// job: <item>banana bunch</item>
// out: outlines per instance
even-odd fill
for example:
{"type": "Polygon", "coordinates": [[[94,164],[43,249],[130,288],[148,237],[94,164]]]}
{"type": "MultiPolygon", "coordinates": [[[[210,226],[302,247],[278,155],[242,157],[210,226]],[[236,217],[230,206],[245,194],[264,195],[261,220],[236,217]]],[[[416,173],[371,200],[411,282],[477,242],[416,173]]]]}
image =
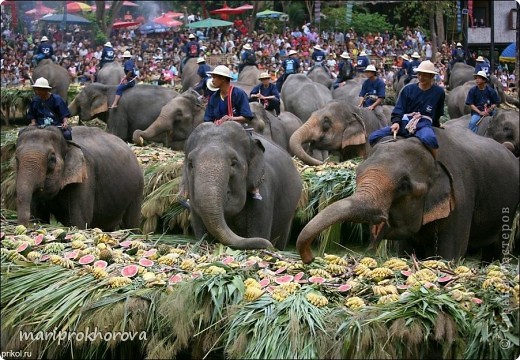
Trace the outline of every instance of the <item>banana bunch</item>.
{"type": "Polygon", "coordinates": [[[173,248],[169,251],[172,253],[175,253],[181,255],[182,255],[186,254],[186,250],[178,248],[173,248]]]}
{"type": "Polygon", "coordinates": [[[71,247],[74,249],[84,249],[88,246],[81,240],[73,240],[71,243],[71,247]]]}
{"type": "Polygon", "coordinates": [[[341,265],[334,263],[330,263],[325,267],[325,271],[335,276],[343,274],[347,271],[347,267],[343,265],[341,265]]]}
{"type": "Polygon", "coordinates": [[[55,239],[59,239],[63,238],[66,234],[66,231],[63,229],[59,228],[52,231],[51,236],[55,239]]]}
{"type": "Polygon", "coordinates": [[[175,253],[169,253],[167,254],[162,256],[158,258],[157,262],[160,264],[165,265],[172,266],[177,263],[178,259],[179,259],[179,255],[175,253]]]}
{"type": "Polygon", "coordinates": [[[208,257],[207,255],[203,255],[199,257],[196,261],[198,264],[202,264],[208,261],[208,257]]]}
{"type": "Polygon", "coordinates": [[[27,259],[33,262],[37,260],[41,257],[42,254],[36,251],[30,251],[26,256],[27,259]]]}
{"type": "Polygon", "coordinates": [[[1,248],[1,255],[6,257],[9,261],[27,261],[27,259],[21,254],[14,250],[10,250],[3,248],[1,248]]]}
{"type": "Polygon", "coordinates": [[[474,293],[472,292],[465,291],[465,289],[461,288],[463,289],[455,289],[451,291],[450,292],[451,297],[452,296],[454,300],[458,301],[459,302],[472,300],[470,299],[474,297],[474,293]]]}
{"type": "MultiPolygon", "coordinates": [[[[65,245],[61,243],[55,242],[47,244],[46,244],[43,249],[43,252],[47,254],[58,254],[62,253],[65,248],[65,245]]],[[[56,230],[60,230],[64,231],[62,229],[58,229],[56,230]]]]}
{"type": "Polygon", "coordinates": [[[261,287],[251,286],[246,286],[244,294],[244,298],[248,301],[253,301],[257,299],[263,295],[264,291],[259,288],[261,287]]]}
{"type": "Polygon", "coordinates": [[[227,271],[223,268],[217,266],[213,266],[213,265],[204,269],[203,271],[205,274],[216,275],[225,274],[226,272],[227,271]]]}
{"type": "Polygon", "coordinates": [[[87,237],[82,233],[81,232],[77,232],[71,237],[71,241],[76,241],[78,240],[83,242],[87,241],[87,237]]]}
{"type": "Polygon", "coordinates": [[[244,286],[247,287],[254,287],[260,289],[261,289],[261,286],[259,282],[255,279],[251,278],[246,278],[248,279],[244,280],[244,286]]]}
{"type": "Polygon", "coordinates": [[[395,285],[373,285],[372,288],[374,295],[379,296],[384,296],[394,294],[394,295],[398,295],[398,291],[395,285]]]}
{"type": "Polygon", "coordinates": [[[508,293],[512,290],[511,289],[505,282],[503,278],[495,276],[491,277],[489,277],[483,282],[482,287],[483,289],[487,289],[492,287],[496,290],[501,293],[508,293]]]}
{"type": "Polygon", "coordinates": [[[296,261],[298,262],[290,263],[287,267],[287,271],[290,272],[298,272],[304,269],[304,264],[300,261],[296,261]]]}
{"type": "Polygon", "coordinates": [[[23,225],[18,225],[16,226],[14,231],[16,235],[21,235],[26,233],[27,232],[27,228],[23,225]]]}
{"type": "Polygon", "coordinates": [[[427,261],[423,261],[422,264],[424,267],[436,269],[446,269],[448,268],[446,264],[440,261],[436,260],[425,260],[427,261]]]}
{"type": "Polygon", "coordinates": [[[275,300],[279,302],[284,301],[289,295],[289,293],[287,291],[280,287],[276,287],[273,291],[271,295],[271,297],[275,300]]]}
{"type": "Polygon", "coordinates": [[[287,268],[290,264],[288,262],[281,260],[277,260],[273,265],[274,268],[278,270],[279,269],[285,267],[287,268]]]}
{"type": "Polygon", "coordinates": [[[10,249],[14,249],[19,245],[17,241],[13,239],[6,239],[2,240],[2,248],[10,249]]]}
{"type": "Polygon", "coordinates": [[[384,262],[382,266],[388,268],[392,270],[405,270],[409,269],[409,267],[407,263],[403,260],[398,258],[392,258],[384,262]]]}
{"type": "Polygon", "coordinates": [[[498,277],[497,278],[505,279],[506,277],[506,276],[502,271],[498,270],[489,270],[486,276],[488,278],[498,277]]]}
{"type": "Polygon", "coordinates": [[[61,256],[57,255],[51,255],[49,259],[52,264],[56,265],[60,265],[61,263],[61,258],[62,260],[61,256]]]}
{"type": "Polygon", "coordinates": [[[145,282],[148,282],[156,280],[156,276],[155,273],[147,271],[142,274],[142,277],[145,282]]]}
{"type": "Polygon", "coordinates": [[[317,276],[322,277],[326,279],[331,279],[332,277],[332,275],[327,271],[323,269],[317,268],[313,269],[311,269],[310,268],[309,273],[311,276],[317,276]]]}
{"type": "Polygon", "coordinates": [[[332,264],[339,265],[345,267],[348,265],[348,261],[343,258],[336,255],[330,254],[326,254],[324,255],[324,259],[328,264],[332,264]]]}
{"type": "Polygon", "coordinates": [[[90,273],[97,279],[106,278],[108,275],[107,271],[104,269],[100,267],[92,267],[90,273]]]}
{"type": "Polygon", "coordinates": [[[370,278],[371,278],[376,281],[380,281],[393,275],[393,271],[391,269],[384,267],[378,267],[370,271],[370,278]]]}
{"type": "Polygon", "coordinates": [[[361,263],[358,263],[354,269],[354,273],[359,276],[362,277],[370,277],[371,271],[369,267],[361,263]]]}
{"type": "Polygon", "coordinates": [[[146,244],[141,241],[137,240],[132,240],[131,243],[130,247],[132,248],[143,249],[143,250],[146,249],[146,244]]]}
{"type": "Polygon", "coordinates": [[[307,300],[308,301],[312,304],[317,307],[322,307],[327,305],[328,303],[328,299],[324,296],[318,293],[312,292],[310,292],[305,296],[307,300]]]}
{"type": "Polygon", "coordinates": [[[121,276],[116,276],[118,277],[112,277],[107,280],[107,285],[112,288],[124,287],[132,283],[132,280],[129,278],[121,276]]]}
{"type": "Polygon", "coordinates": [[[262,259],[260,257],[256,256],[250,256],[246,259],[249,261],[255,261],[257,263],[262,261],[262,259]]]}
{"type": "Polygon", "coordinates": [[[195,268],[196,264],[195,260],[191,258],[185,258],[187,259],[183,259],[180,265],[180,267],[182,270],[189,271],[193,270],[195,268]]]}
{"type": "Polygon", "coordinates": [[[355,296],[347,299],[346,298],[345,305],[345,306],[353,310],[356,310],[366,306],[364,300],[356,296],[355,296]]]}
{"type": "Polygon", "coordinates": [[[289,295],[292,294],[296,293],[301,287],[302,286],[298,283],[293,282],[289,282],[287,283],[281,284],[279,287],[286,291],[289,295]]]}
{"type": "Polygon", "coordinates": [[[518,284],[516,284],[513,288],[513,299],[514,303],[518,306],[520,303],[520,285],[518,284]]]}
{"type": "Polygon", "coordinates": [[[94,244],[98,245],[99,244],[106,244],[111,246],[115,246],[118,245],[118,241],[112,237],[108,234],[104,233],[98,233],[94,238],[94,244]]]}
{"type": "Polygon", "coordinates": [[[409,285],[414,286],[418,286],[427,282],[434,282],[437,278],[436,274],[431,270],[429,269],[421,269],[415,273],[411,274],[408,278],[406,282],[409,285]]]}
{"type": "Polygon", "coordinates": [[[398,301],[400,297],[398,294],[387,294],[389,295],[384,295],[380,297],[377,303],[378,304],[386,304],[398,301]]]}
{"type": "Polygon", "coordinates": [[[470,268],[462,265],[454,269],[455,274],[456,274],[461,278],[467,278],[472,276],[473,274],[470,268]]]}
{"type": "Polygon", "coordinates": [[[32,246],[36,245],[35,244],[34,239],[24,234],[21,235],[17,235],[16,234],[15,239],[18,240],[19,245],[21,243],[27,243],[32,246]]]}
{"type": "Polygon", "coordinates": [[[377,267],[377,261],[374,259],[370,257],[365,257],[360,260],[360,263],[368,267],[369,268],[373,268],[377,267]]]}

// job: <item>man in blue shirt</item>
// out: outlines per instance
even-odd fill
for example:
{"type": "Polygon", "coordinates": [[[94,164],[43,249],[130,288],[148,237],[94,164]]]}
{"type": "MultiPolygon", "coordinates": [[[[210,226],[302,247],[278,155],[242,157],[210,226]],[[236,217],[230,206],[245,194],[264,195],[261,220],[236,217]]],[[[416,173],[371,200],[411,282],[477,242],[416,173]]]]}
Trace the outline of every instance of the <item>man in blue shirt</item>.
{"type": "Polygon", "coordinates": [[[383,80],[377,77],[377,71],[374,65],[368,65],[364,71],[367,75],[367,79],[363,83],[359,96],[359,100],[358,107],[364,107],[373,111],[379,119],[381,125],[385,124],[386,120],[381,106],[386,94],[385,93],[385,84],[383,80]]]}
{"type": "Polygon", "coordinates": [[[356,69],[357,72],[360,73],[364,72],[365,69],[370,63],[369,59],[365,51],[363,50],[359,55],[357,58],[356,69]]]}
{"type": "Polygon", "coordinates": [[[410,60],[407,54],[403,54],[399,56],[403,59],[403,61],[401,67],[398,72],[397,75],[397,80],[399,81],[402,76],[407,74],[407,71],[410,60]]]}
{"type": "Polygon", "coordinates": [[[344,51],[340,56],[342,59],[338,66],[338,75],[333,87],[335,89],[339,87],[344,85],[346,81],[353,78],[354,74],[354,67],[351,59],[348,52],[344,51]]]}
{"type": "Polygon", "coordinates": [[[32,86],[36,95],[33,99],[29,106],[27,116],[31,126],[56,126],[61,128],[61,129],[66,140],[72,140],[71,128],[68,125],[68,118],[71,116],[69,110],[65,102],[59,95],[51,93],[51,87],[46,79],[42,77],[37,79],[35,83],[32,86]]]}
{"type": "Polygon", "coordinates": [[[490,65],[482,56],[478,56],[476,60],[475,70],[474,73],[476,74],[481,71],[484,71],[489,79],[490,73],[490,65]]]}
{"type": "Polygon", "coordinates": [[[181,71],[184,66],[189,59],[199,57],[200,51],[200,45],[198,41],[196,41],[196,36],[192,33],[190,33],[188,37],[189,41],[185,44],[182,50],[186,55],[182,61],[181,64],[181,71]]]}
{"type": "Polygon", "coordinates": [[[428,149],[434,158],[436,158],[439,145],[432,127],[440,127],[440,118],[444,113],[444,106],[445,94],[444,89],[433,83],[433,79],[437,72],[434,65],[431,61],[423,61],[416,70],[419,82],[416,84],[411,84],[403,88],[391,116],[392,125],[375,131],[369,137],[369,142],[372,147],[382,138],[386,136],[391,136],[393,133],[406,138],[415,135],[428,149]]]}
{"type": "Polygon", "coordinates": [[[412,57],[412,61],[408,63],[407,72],[407,78],[405,78],[404,83],[404,84],[408,84],[413,78],[417,78],[417,75],[415,71],[421,63],[420,59],[420,55],[416,52],[415,52],[410,56],[412,57]]]}
{"type": "Polygon", "coordinates": [[[478,73],[473,75],[475,78],[476,86],[472,87],[469,92],[465,103],[471,107],[471,119],[468,127],[475,133],[477,133],[479,120],[486,116],[493,116],[495,112],[496,107],[500,104],[500,100],[495,89],[487,85],[488,77],[485,71],[481,69],[478,73]]]}
{"type": "Polygon", "coordinates": [[[136,85],[136,79],[138,76],[137,69],[133,60],[131,54],[128,50],[123,53],[123,58],[126,59],[123,68],[125,75],[121,82],[118,86],[116,90],[116,95],[112,104],[110,108],[112,109],[117,108],[118,103],[124,91],[136,85]]]}
{"type": "Polygon", "coordinates": [[[205,63],[205,58],[200,56],[197,60],[198,67],[197,74],[201,79],[198,84],[194,87],[194,90],[199,91],[205,87],[205,82],[206,84],[207,79],[211,78],[210,74],[207,72],[211,71],[211,69],[209,65],[205,63]]]}
{"type": "Polygon", "coordinates": [[[280,92],[283,85],[288,76],[299,72],[300,62],[296,55],[299,53],[295,50],[290,50],[288,54],[288,58],[283,61],[281,66],[284,72],[283,75],[279,76],[276,83],[276,86],[279,92],[280,92]]]}
{"type": "Polygon", "coordinates": [[[263,104],[266,110],[275,110],[276,114],[274,115],[280,115],[280,96],[279,92],[274,84],[270,83],[270,77],[269,73],[265,72],[259,75],[259,79],[261,82],[261,84],[255,86],[251,91],[249,101],[253,102],[257,101],[263,104]]]}
{"type": "Polygon", "coordinates": [[[35,58],[35,65],[37,65],[41,60],[46,59],[51,59],[52,61],[54,53],[52,45],[48,43],[48,39],[47,36],[43,36],[41,39],[34,58],[35,58]]]}
{"type": "Polygon", "coordinates": [[[113,62],[115,58],[115,53],[111,43],[107,41],[104,45],[101,56],[101,59],[99,64],[99,68],[101,69],[105,63],[113,62]]]}
{"type": "Polygon", "coordinates": [[[238,72],[240,73],[246,65],[247,66],[256,66],[256,55],[252,47],[249,43],[246,43],[243,47],[243,51],[241,55],[241,61],[238,66],[238,72]]]}

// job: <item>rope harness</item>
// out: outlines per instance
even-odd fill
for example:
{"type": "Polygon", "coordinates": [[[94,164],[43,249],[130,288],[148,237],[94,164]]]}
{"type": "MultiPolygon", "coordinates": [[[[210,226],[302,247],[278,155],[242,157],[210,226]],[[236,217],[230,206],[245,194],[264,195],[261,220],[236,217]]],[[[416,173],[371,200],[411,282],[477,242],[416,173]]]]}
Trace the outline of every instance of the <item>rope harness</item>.
{"type": "Polygon", "coordinates": [[[414,134],[416,130],[418,122],[423,118],[427,119],[431,122],[432,122],[432,118],[428,116],[423,115],[419,112],[411,112],[413,113],[406,114],[403,116],[403,120],[408,120],[408,124],[404,127],[410,134],[414,134]]]}

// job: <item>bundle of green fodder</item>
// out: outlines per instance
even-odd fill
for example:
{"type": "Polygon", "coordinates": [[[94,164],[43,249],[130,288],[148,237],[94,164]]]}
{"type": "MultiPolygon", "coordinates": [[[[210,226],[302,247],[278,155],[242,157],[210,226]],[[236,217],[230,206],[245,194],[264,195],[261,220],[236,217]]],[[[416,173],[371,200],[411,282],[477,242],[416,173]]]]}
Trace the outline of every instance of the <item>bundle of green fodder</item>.
{"type": "MultiPolygon", "coordinates": [[[[85,359],[109,356],[114,357],[171,358],[189,353],[195,359],[218,354],[227,358],[422,358],[427,355],[439,358],[515,358],[520,355],[519,338],[519,279],[517,266],[507,263],[482,266],[477,264],[448,262],[433,259],[422,261],[412,258],[372,258],[353,253],[341,257],[328,254],[305,266],[293,252],[237,251],[218,244],[196,243],[183,239],[153,239],[123,231],[105,233],[98,229],[84,230],[39,226],[30,229],[2,220],[1,249],[1,311],[3,347],[15,351],[30,351],[32,356],[54,358],[68,356],[85,359]]],[[[1,219],[13,218],[5,210],[1,219]]]]}

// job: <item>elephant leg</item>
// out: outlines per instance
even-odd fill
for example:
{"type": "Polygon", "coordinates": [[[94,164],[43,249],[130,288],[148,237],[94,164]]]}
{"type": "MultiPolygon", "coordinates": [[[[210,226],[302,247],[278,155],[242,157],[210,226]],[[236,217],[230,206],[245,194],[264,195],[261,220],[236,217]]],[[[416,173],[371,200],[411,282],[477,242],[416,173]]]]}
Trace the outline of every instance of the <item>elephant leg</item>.
{"type": "Polygon", "coordinates": [[[83,183],[81,184],[72,184],[66,187],[63,192],[62,200],[66,202],[68,210],[65,216],[71,226],[75,226],[80,229],[84,229],[92,227],[92,215],[94,211],[94,193],[89,193],[89,189],[95,189],[91,186],[83,183]]]}
{"type": "Polygon", "coordinates": [[[122,227],[125,228],[139,228],[140,224],[141,214],[141,204],[140,200],[135,200],[131,202],[131,203],[128,207],[124,215],[123,216],[122,223],[122,227]]]}
{"type": "Polygon", "coordinates": [[[194,212],[192,210],[191,215],[191,224],[196,239],[202,239],[205,234],[207,234],[207,231],[200,216],[194,212]]]}
{"type": "Polygon", "coordinates": [[[31,214],[37,219],[44,223],[50,223],[50,213],[46,207],[45,204],[41,203],[42,202],[33,201],[31,205],[31,214]]]}

